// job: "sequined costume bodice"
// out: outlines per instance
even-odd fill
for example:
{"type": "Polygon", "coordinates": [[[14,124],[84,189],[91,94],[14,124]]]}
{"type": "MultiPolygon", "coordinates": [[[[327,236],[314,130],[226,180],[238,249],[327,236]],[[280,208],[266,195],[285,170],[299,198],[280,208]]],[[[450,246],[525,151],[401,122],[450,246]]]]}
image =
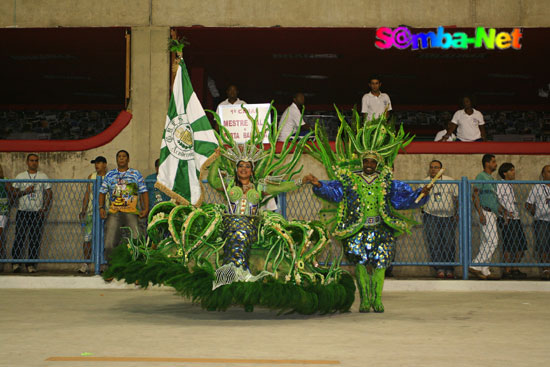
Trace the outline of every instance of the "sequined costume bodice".
{"type": "Polygon", "coordinates": [[[255,187],[251,188],[245,194],[240,186],[236,186],[229,187],[228,192],[229,199],[231,204],[230,213],[238,215],[249,215],[253,216],[258,214],[258,210],[259,204],[261,200],[261,194],[257,191],[255,187]]]}
{"type": "Polygon", "coordinates": [[[363,227],[384,223],[399,234],[408,229],[408,224],[394,213],[394,209],[408,209],[422,206],[428,199],[424,198],[418,203],[413,203],[421,189],[414,191],[405,183],[392,179],[390,173],[375,174],[368,176],[362,173],[355,173],[348,170],[340,169],[337,172],[337,180],[324,182],[320,188],[314,187],[313,191],[318,196],[328,201],[339,203],[337,214],[338,218],[337,226],[333,234],[337,238],[346,238],[356,233],[363,227]]]}

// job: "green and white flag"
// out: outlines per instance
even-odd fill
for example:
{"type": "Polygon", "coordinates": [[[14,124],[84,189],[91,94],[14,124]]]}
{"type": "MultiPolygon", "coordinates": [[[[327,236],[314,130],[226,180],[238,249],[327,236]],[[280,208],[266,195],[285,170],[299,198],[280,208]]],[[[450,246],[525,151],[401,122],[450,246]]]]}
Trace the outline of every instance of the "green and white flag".
{"type": "Polygon", "coordinates": [[[193,90],[188,72],[183,59],[181,59],[175,78],[161,146],[159,171],[155,187],[162,191],[180,203],[198,205],[202,202],[203,185],[200,181],[200,171],[202,166],[213,153],[218,146],[217,140],[198,98],[193,90]]]}

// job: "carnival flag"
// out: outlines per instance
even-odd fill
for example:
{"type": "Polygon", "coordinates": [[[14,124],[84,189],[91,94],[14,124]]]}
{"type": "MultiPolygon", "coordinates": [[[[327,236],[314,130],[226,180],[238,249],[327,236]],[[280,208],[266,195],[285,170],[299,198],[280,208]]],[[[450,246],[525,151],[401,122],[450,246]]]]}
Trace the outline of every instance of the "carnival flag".
{"type": "Polygon", "coordinates": [[[217,140],[198,98],[193,89],[183,58],[179,64],[174,82],[161,145],[159,171],[155,187],[162,191],[180,203],[198,205],[202,202],[203,185],[200,181],[200,171],[202,166],[213,153],[218,146],[217,140]]]}

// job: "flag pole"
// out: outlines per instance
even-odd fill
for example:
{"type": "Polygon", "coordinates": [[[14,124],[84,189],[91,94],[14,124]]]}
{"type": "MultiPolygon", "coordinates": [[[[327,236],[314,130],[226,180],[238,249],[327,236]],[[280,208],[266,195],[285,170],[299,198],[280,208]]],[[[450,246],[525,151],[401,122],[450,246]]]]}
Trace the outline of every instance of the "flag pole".
{"type": "Polygon", "coordinates": [[[229,198],[224,181],[223,177],[219,168],[218,169],[218,173],[220,177],[223,189],[228,203],[228,207],[231,214],[234,214],[230,199],[229,198]]]}

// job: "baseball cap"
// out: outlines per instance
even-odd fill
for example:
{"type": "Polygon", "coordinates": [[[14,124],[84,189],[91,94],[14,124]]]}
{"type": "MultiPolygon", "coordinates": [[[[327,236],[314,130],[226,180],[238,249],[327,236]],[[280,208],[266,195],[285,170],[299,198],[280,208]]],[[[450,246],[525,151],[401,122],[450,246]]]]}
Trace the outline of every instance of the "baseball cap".
{"type": "Polygon", "coordinates": [[[91,161],[92,164],[98,162],[102,162],[107,163],[107,161],[105,157],[101,156],[97,156],[94,160],[91,161]]]}

